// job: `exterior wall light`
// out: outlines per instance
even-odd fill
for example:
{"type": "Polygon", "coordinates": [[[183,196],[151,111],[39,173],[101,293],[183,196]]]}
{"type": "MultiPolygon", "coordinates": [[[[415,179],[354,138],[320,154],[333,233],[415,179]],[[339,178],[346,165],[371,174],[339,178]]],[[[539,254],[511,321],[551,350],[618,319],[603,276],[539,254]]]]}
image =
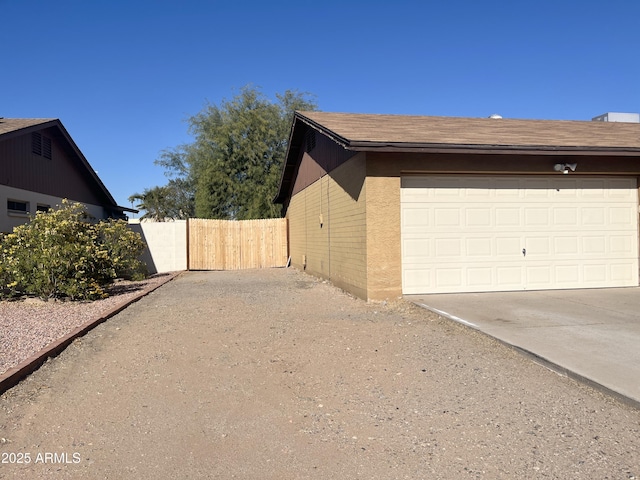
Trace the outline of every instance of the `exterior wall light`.
{"type": "Polygon", "coordinates": [[[571,172],[575,172],[575,171],[577,167],[577,163],[567,164],[568,163],[561,164],[559,163],[554,165],[554,170],[558,172],[562,172],[564,174],[568,174],[570,170],[571,172]]]}

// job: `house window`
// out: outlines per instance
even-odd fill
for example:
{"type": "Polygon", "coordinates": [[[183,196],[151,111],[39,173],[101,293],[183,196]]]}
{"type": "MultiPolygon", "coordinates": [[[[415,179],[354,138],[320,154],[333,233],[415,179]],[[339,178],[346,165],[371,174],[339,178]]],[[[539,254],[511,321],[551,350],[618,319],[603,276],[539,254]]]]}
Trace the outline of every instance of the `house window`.
{"type": "Polygon", "coordinates": [[[50,138],[44,137],[41,133],[37,132],[32,132],[32,152],[37,155],[42,156],[45,158],[50,159],[52,158],[52,143],[50,138]]]}
{"type": "Polygon", "coordinates": [[[24,201],[15,200],[7,199],[7,208],[9,213],[24,214],[29,214],[29,203],[24,201]]]}
{"type": "Polygon", "coordinates": [[[49,206],[51,205],[41,204],[37,204],[36,211],[39,212],[48,212],[51,207],[49,206]]]}

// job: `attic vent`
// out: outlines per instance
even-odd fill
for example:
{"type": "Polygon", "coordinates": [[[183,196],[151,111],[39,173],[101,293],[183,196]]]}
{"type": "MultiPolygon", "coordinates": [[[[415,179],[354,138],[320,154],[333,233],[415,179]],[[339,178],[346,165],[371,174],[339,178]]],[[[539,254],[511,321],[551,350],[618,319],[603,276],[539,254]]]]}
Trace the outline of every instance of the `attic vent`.
{"type": "Polygon", "coordinates": [[[308,154],[309,153],[316,147],[316,132],[314,131],[308,131],[305,140],[305,150],[308,154]]]}
{"type": "Polygon", "coordinates": [[[32,132],[32,152],[37,155],[43,156],[44,158],[51,159],[52,157],[52,144],[51,139],[43,136],[38,132],[32,132]]]}
{"type": "Polygon", "coordinates": [[[45,158],[50,159],[52,158],[52,148],[51,139],[47,138],[48,137],[43,137],[42,152],[42,154],[45,158]]]}
{"type": "Polygon", "coordinates": [[[37,155],[42,155],[42,138],[41,134],[37,132],[33,132],[32,135],[32,152],[37,155]]]}

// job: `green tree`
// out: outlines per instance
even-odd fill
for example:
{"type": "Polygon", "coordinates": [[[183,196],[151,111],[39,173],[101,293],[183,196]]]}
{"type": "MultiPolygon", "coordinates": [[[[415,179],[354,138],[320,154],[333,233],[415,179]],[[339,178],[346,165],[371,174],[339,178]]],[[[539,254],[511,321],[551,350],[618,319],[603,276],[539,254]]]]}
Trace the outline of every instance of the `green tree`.
{"type": "Polygon", "coordinates": [[[145,211],[141,218],[157,221],[162,221],[178,219],[185,219],[194,215],[194,197],[192,189],[186,185],[187,180],[180,178],[175,178],[170,180],[167,185],[150,188],[145,189],[142,193],[137,193],[130,196],[129,201],[136,204],[137,208],[145,211]]]}
{"type": "MultiPolygon", "coordinates": [[[[194,142],[164,151],[156,163],[165,168],[167,176],[181,188],[184,195],[193,199],[195,216],[202,218],[235,219],[270,218],[281,216],[280,207],[273,204],[272,200],[276,195],[283,161],[285,156],[292,118],[294,110],[316,110],[316,103],[305,94],[289,90],[276,96],[276,102],[266,98],[257,88],[245,87],[232,100],[224,100],[219,105],[207,104],[200,112],[189,119],[189,133],[194,136],[194,142]]],[[[159,217],[159,213],[155,212],[150,216],[159,217]]]]}

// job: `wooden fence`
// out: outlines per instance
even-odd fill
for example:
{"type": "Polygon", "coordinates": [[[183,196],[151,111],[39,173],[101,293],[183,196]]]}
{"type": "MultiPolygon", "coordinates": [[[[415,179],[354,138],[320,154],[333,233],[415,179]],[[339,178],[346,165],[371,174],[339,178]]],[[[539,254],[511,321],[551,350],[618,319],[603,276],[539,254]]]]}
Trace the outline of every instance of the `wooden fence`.
{"type": "Polygon", "coordinates": [[[200,219],[189,219],[187,223],[187,269],[192,270],[229,270],[259,268],[280,267],[286,267],[288,256],[287,219],[284,218],[236,221],[200,219]]]}

